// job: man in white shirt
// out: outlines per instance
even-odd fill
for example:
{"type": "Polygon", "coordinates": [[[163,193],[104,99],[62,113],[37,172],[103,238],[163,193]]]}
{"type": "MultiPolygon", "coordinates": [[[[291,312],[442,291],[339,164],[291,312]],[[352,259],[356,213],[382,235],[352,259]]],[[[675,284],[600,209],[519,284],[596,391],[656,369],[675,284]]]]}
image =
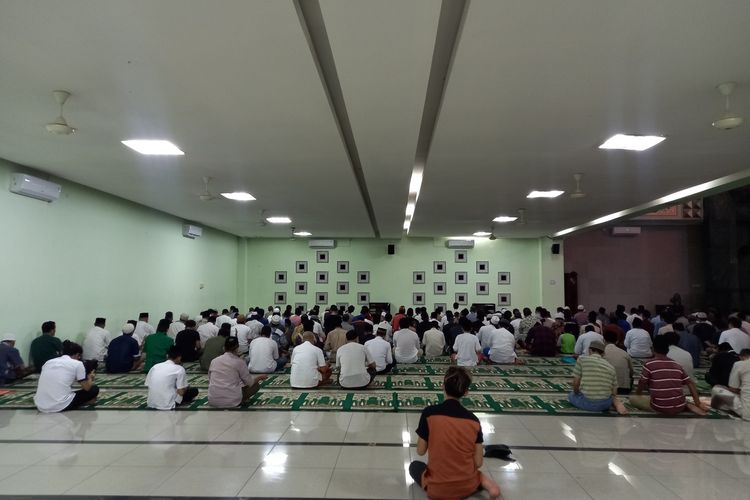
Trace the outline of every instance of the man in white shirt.
{"type": "Polygon", "coordinates": [[[332,370],[327,364],[322,350],[315,345],[316,341],[316,337],[314,333],[307,331],[303,335],[303,343],[293,349],[291,356],[291,368],[290,383],[293,388],[303,389],[316,387],[330,383],[332,370]]]}
{"type": "Polygon", "coordinates": [[[94,404],[100,390],[93,382],[95,375],[94,370],[87,374],[84,365],[81,361],[82,351],[81,345],[66,340],[63,344],[63,355],[49,360],[43,365],[34,398],[34,402],[39,411],[45,413],[54,413],[76,408],[80,406],[94,404]],[[72,387],[76,382],[82,387],[78,391],[73,391],[72,387]]]}
{"type": "Polygon", "coordinates": [[[239,347],[238,353],[242,358],[248,353],[249,343],[253,340],[249,338],[250,329],[246,324],[246,319],[244,315],[240,314],[235,318],[236,324],[231,327],[230,336],[238,339],[239,347]]]}
{"type": "Polygon", "coordinates": [[[139,314],[138,322],[137,321],[133,335],[133,338],[137,340],[140,346],[142,345],[146,337],[152,334],[156,331],[154,327],[148,323],[149,319],[149,313],[143,312],[139,314]]]}
{"type": "Polygon", "coordinates": [[[592,341],[597,341],[605,344],[603,336],[596,332],[593,325],[587,325],[584,333],[579,336],[576,342],[574,351],[576,355],[583,357],[589,355],[589,346],[592,341]]]}
{"type": "Polygon", "coordinates": [[[169,327],[167,331],[167,335],[174,340],[179,332],[183,331],[186,327],[185,322],[189,320],[189,315],[185,313],[181,313],[180,316],[179,321],[172,322],[169,327]]]}
{"type": "Polygon", "coordinates": [[[280,357],[277,343],[270,338],[271,332],[271,328],[266,326],[261,329],[260,336],[250,342],[248,350],[248,368],[251,373],[271,373],[284,368],[287,362],[286,357],[280,357]]]}
{"type": "Polygon", "coordinates": [[[488,323],[480,328],[477,334],[477,339],[484,350],[490,348],[491,334],[497,329],[500,319],[500,317],[496,315],[491,315],[488,323]]]}
{"type": "Polygon", "coordinates": [[[85,338],[83,346],[83,359],[88,360],[95,360],[103,362],[107,354],[107,349],[112,335],[105,329],[106,319],[100,317],[95,319],[94,327],[88,332],[85,338]]]}
{"type": "Polygon", "coordinates": [[[216,316],[210,315],[205,323],[198,327],[197,330],[199,334],[201,343],[201,348],[204,348],[206,343],[209,339],[218,335],[219,329],[215,324],[216,316]]]}
{"type": "Polygon", "coordinates": [[[454,343],[453,348],[456,353],[457,366],[476,366],[478,363],[478,355],[482,353],[482,348],[476,336],[471,331],[471,322],[466,318],[461,318],[459,323],[463,329],[463,333],[457,336],[454,343]]]}
{"type": "Polygon", "coordinates": [[[669,347],[667,357],[678,363],[686,374],[693,379],[694,371],[692,355],[687,351],[679,347],[678,346],[680,339],[679,335],[675,332],[668,332],[663,335],[667,340],[669,347]]]}
{"type": "Polygon", "coordinates": [[[385,340],[386,330],[379,327],[375,338],[366,342],[364,346],[368,353],[369,358],[374,361],[376,370],[378,374],[382,374],[390,372],[395,365],[393,360],[391,346],[389,342],[385,340]]]}
{"type": "Polygon", "coordinates": [[[228,323],[233,324],[232,319],[229,315],[229,310],[227,309],[223,309],[222,314],[217,317],[215,323],[216,327],[221,329],[221,325],[225,323],[228,323]]]}
{"type": "Polygon", "coordinates": [[[181,349],[174,345],[169,348],[166,361],[154,365],[148,372],[145,383],[148,388],[147,407],[159,410],[172,410],[177,406],[189,404],[198,394],[198,389],[189,387],[185,371],[181,364],[181,349]]]}
{"type": "Polygon", "coordinates": [[[437,320],[433,319],[430,323],[432,327],[424,333],[423,336],[422,344],[424,348],[424,353],[426,357],[438,357],[443,355],[445,350],[445,334],[439,329],[437,320]]]}
{"type": "Polygon", "coordinates": [[[251,341],[260,336],[261,329],[264,325],[258,319],[257,313],[253,311],[250,315],[249,321],[246,321],[246,325],[249,329],[248,336],[248,340],[251,341]]]}
{"type": "Polygon", "coordinates": [[[732,350],[737,353],[741,352],[744,349],[750,348],[750,337],[741,328],[742,321],[737,317],[729,317],[728,322],[730,328],[721,333],[718,343],[728,342],[732,346],[732,350]]]}
{"type": "Polygon", "coordinates": [[[729,377],[728,387],[717,385],[712,388],[712,395],[711,406],[718,409],[734,412],[746,421],[750,421],[750,349],[743,349],[739,354],[741,359],[733,364],[729,377]]]}
{"type": "Polygon", "coordinates": [[[653,356],[652,341],[650,334],[646,330],[642,329],[643,324],[641,318],[637,317],[634,317],[632,322],[633,328],[627,332],[624,341],[624,345],[629,355],[634,358],[649,358],[653,356]]]}
{"type": "Polygon", "coordinates": [[[420,350],[420,342],[417,333],[411,325],[411,320],[407,317],[402,317],[399,322],[400,329],[394,333],[393,337],[394,343],[394,356],[397,363],[402,363],[407,364],[419,362],[420,350]]]}
{"type": "Polygon", "coordinates": [[[496,328],[490,335],[489,342],[489,358],[492,363],[503,364],[524,364],[517,356],[515,350],[516,341],[515,337],[511,332],[504,328],[496,328]]]}
{"type": "Polygon", "coordinates": [[[347,343],[338,349],[337,354],[337,364],[340,368],[339,373],[338,382],[341,387],[347,389],[363,389],[367,387],[375,377],[376,373],[376,364],[369,354],[368,350],[362,345],[358,343],[358,333],[354,330],[347,331],[347,343]]]}
{"type": "Polygon", "coordinates": [[[393,337],[393,329],[391,324],[392,318],[389,313],[383,312],[381,316],[382,321],[378,324],[376,329],[383,329],[385,332],[385,337],[384,337],[386,341],[391,342],[393,337]]]}

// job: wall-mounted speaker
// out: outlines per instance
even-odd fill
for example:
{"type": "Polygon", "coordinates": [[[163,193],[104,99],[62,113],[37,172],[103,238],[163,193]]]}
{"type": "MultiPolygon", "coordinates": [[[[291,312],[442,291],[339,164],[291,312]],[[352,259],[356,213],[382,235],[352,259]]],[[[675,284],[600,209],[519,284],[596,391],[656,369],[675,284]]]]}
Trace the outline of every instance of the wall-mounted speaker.
{"type": "Polygon", "coordinates": [[[558,243],[553,243],[551,247],[551,250],[552,254],[556,255],[560,254],[560,244],[558,243]]]}
{"type": "Polygon", "coordinates": [[[388,244],[387,247],[387,254],[390,255],[395,255],[395,244],[388,244]]]}

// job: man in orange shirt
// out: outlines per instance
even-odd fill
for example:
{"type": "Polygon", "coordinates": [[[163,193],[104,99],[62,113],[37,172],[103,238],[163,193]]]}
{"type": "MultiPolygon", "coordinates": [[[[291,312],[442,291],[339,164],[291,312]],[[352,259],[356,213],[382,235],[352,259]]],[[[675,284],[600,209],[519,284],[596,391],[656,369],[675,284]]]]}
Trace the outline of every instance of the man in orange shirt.
{"type": "Polygon", "coordinates": [[[461,405],[460,399],[468,393],[471,377],[463,367],[451,366],[446,373],[444,381],[445,401],[440,404],[427,407],[423,410],[416,432],[419,438],[417,444],[417,453],[423,457],[429,450],[429,464],[417,460],[410,463],[409,472],[415,483],[424,489],[429,498],[466,498],[481,489],[486,489],[491,499],[498,499],[501,493],[499,487],[492,478],[479,470],[483,463],[483,437],[480,423],[477,417],[461,405]]]}

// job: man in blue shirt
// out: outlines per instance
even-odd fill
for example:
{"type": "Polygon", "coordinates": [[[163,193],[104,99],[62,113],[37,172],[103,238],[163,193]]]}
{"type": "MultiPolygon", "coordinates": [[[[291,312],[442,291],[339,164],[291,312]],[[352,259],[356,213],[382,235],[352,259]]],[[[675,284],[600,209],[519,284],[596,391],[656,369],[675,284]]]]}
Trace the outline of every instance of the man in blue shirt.
{"type": "Polygon", "coordinates": [[[18,350],[14,347],[16,339],[14,335],[9,333],[4,335],[0,344],[0,386],[12,382],[29,374],[31,370],[25,366],[18,350]]]}
{"type": "Polygon", "coordinates": [[[134,326],[128,322],[122,329],[122,335],[115,338],[110,342],[106,359],[106,368],[109,373],[126,373],[131,371],[140,369],[143,363],[140,353],[138,342],[133,338],[134,326]]]}

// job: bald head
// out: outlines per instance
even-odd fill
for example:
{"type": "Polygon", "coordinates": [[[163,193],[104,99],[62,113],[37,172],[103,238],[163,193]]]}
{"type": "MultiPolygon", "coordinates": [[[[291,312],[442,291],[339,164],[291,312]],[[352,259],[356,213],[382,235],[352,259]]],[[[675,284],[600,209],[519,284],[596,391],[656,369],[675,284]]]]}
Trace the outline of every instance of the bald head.
{"type": "Polygon", "coordinates": [[[308,331],[303,333],[303,340],[310,343],[315,344],[316,342],[316,337],[314,333],[308,331]]]}

